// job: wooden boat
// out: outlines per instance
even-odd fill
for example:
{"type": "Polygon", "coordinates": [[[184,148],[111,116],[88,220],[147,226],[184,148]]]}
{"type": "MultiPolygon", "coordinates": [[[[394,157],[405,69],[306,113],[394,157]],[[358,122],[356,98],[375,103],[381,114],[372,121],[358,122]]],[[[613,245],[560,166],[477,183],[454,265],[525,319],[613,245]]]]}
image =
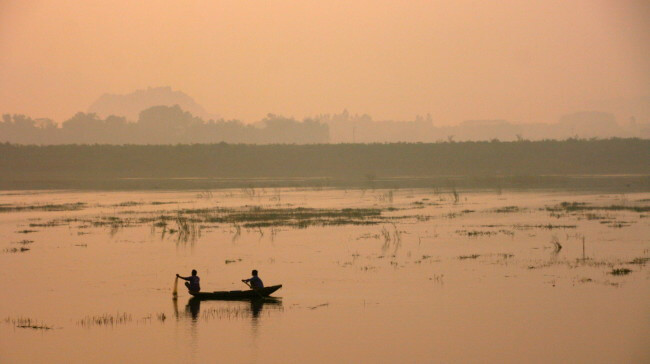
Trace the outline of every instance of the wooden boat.
{"type": "Polygon", "coordinates": [[[255,290],[241,290],[225,291],[203,292],[188,292],[193,296],[201,300],[242,300],[251,299],[268,298],[270,294],[276,291],[282,287],[282,285],[277,285],[273,286],[270,286],[255,290]]]}

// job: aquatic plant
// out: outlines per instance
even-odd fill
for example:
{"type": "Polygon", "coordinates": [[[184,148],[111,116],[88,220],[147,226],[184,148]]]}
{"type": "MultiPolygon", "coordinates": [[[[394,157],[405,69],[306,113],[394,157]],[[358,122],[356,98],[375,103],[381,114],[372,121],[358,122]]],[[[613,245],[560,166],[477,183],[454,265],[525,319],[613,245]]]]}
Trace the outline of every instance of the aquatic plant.
{"type": "Polygon", "coordinates": [[[505,206],[505,207],[494,209],[493,212],[498,213],[508,213],[519,212],[520,210],[521,209],[517,206],[505,206]]]}
{"type": "Polygon", "coordinates": [[[18,242],[13,242],[13,244],[19,244],[24,246],[30,244],[35,243],[33,242],[35,241],[31,240],[23,239],[25,240],[17,241],[18,242]]]}
{"type": "Polygon", "coordinates": [[[625,275],[626,275],[632,272],[633,271],[627,268],[615,268],[617,269],[613,269],[609,274],[618,276],[625,275]]]}
{"type": "Polygon", "coordinates": [[[50,330],[54,328],[50,325],[47,325],[34,319],[21,317],[15,318],[8,317],[3,320],[7,323],[11,323],[14,327],[19,328],[24,328],[42,330],[50,330]]]}
{"type": "Polygon", "coordinates": [[[86,203],[80,202],[75,203],[53,204],[45,204],[23,205],[0,204],[0,212],[9,212],[32,211],[73,211],[80,210],[86,207],[86,203]]]}
{"type": "Polygon", "coordinates": [[[24,229],[22,230],[16,231],[16,233],[24,234],[35,233],[33,232],[38,232],[38,230],[34,230],[24,229]]]}
{"type": "Polygon", "coordinates": [[[3,252],[8,253],[12,253],[25,252],[30,250],[30,248],[25,247],[22,247],[18,248],[5,248],[3,251],[3,252]]]}
{"type": "Polygon", "coordinates": [[[627,264],[632,264],[641,265],[643,266],[650,261],[650,257],[638,257],[636,258],[635,258],[631,261],[627,262],[627,264]]]}
{"type": "Polygon", "coordinates": [[[106,314],[95,316],[87,316],[77,321],[77,324],[84,327],[101,326],[111,326],[128,323],[132,321],[132,315],[127,313],[121,313],[117,312],[115,315],[111,314],[106,314]]]}
{"type": "Polygon", "coordinates": [[[554,206],[546,207],[546,211],[566,211],[570,212],[579,211],[598,210],[621,211],[646,212],[650,211],[650,206],[636,206],[620,205],[598,206],[589,205],[583,202],[563,202],[559,204],[554,206]]]}

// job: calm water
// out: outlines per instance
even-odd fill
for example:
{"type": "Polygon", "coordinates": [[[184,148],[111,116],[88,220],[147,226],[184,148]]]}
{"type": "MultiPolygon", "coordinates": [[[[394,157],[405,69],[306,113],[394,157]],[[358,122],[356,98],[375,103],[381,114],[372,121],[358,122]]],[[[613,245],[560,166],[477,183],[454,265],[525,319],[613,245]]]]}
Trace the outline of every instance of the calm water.
{"type": "Polygon", "coordinates": [[[0,303],[0,363],[54,362],[252,362],[256,363],[357,362],[650,362],[650,204],[650,194],[500,193],[453,193],[428,189],[402,190],[354,190],[236,189],[186,192],[0,192],[0,280],[3,293],[0,303]],[[244,289],[241,279],[257,268],[266,285],[283,284],[276,301],[263,303],[208,301],[195,304],[180,283],[178,301],[171,300],[175,273],[187,274],[197,268],[204,291],[244,289]],[[366,216],[353,221],[334,216],[329,222],[302,225],[270,219],[257,226],[245,225],[251,220],[209,221],[201,211],[217,207],[229,212],[296,211],[300,207],[339,212],[346,208],[375,208],[381,216],[366,216]],[[610,274],[617,269],[630,269],[629,274],[610,274]],[[587,203],[562,206],[562,202],[587,203]]]}

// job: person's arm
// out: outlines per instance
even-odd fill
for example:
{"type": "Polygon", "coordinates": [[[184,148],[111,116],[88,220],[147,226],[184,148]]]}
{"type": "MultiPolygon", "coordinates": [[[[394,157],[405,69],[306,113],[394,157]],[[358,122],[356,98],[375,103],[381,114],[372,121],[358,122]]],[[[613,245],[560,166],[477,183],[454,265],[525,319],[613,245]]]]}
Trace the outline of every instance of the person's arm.
{"type": "Polygon", "coordinates": [[[176,274],[177,277],[184,280],[189,281],[190,279],[190,277],[183,277],[178,274],[176,274]]]}

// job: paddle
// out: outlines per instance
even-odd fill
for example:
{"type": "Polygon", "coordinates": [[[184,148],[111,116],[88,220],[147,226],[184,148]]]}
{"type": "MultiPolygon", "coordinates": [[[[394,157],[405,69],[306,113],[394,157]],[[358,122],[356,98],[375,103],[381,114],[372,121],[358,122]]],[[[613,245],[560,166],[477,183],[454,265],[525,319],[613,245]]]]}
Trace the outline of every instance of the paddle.
{"type": "Polygon", "coordinates": [[[178,276],[176,276],[175,279],[173,291],[172,296],[173,294],[173,298],[177,298],[177,290],[178,276]]]}

